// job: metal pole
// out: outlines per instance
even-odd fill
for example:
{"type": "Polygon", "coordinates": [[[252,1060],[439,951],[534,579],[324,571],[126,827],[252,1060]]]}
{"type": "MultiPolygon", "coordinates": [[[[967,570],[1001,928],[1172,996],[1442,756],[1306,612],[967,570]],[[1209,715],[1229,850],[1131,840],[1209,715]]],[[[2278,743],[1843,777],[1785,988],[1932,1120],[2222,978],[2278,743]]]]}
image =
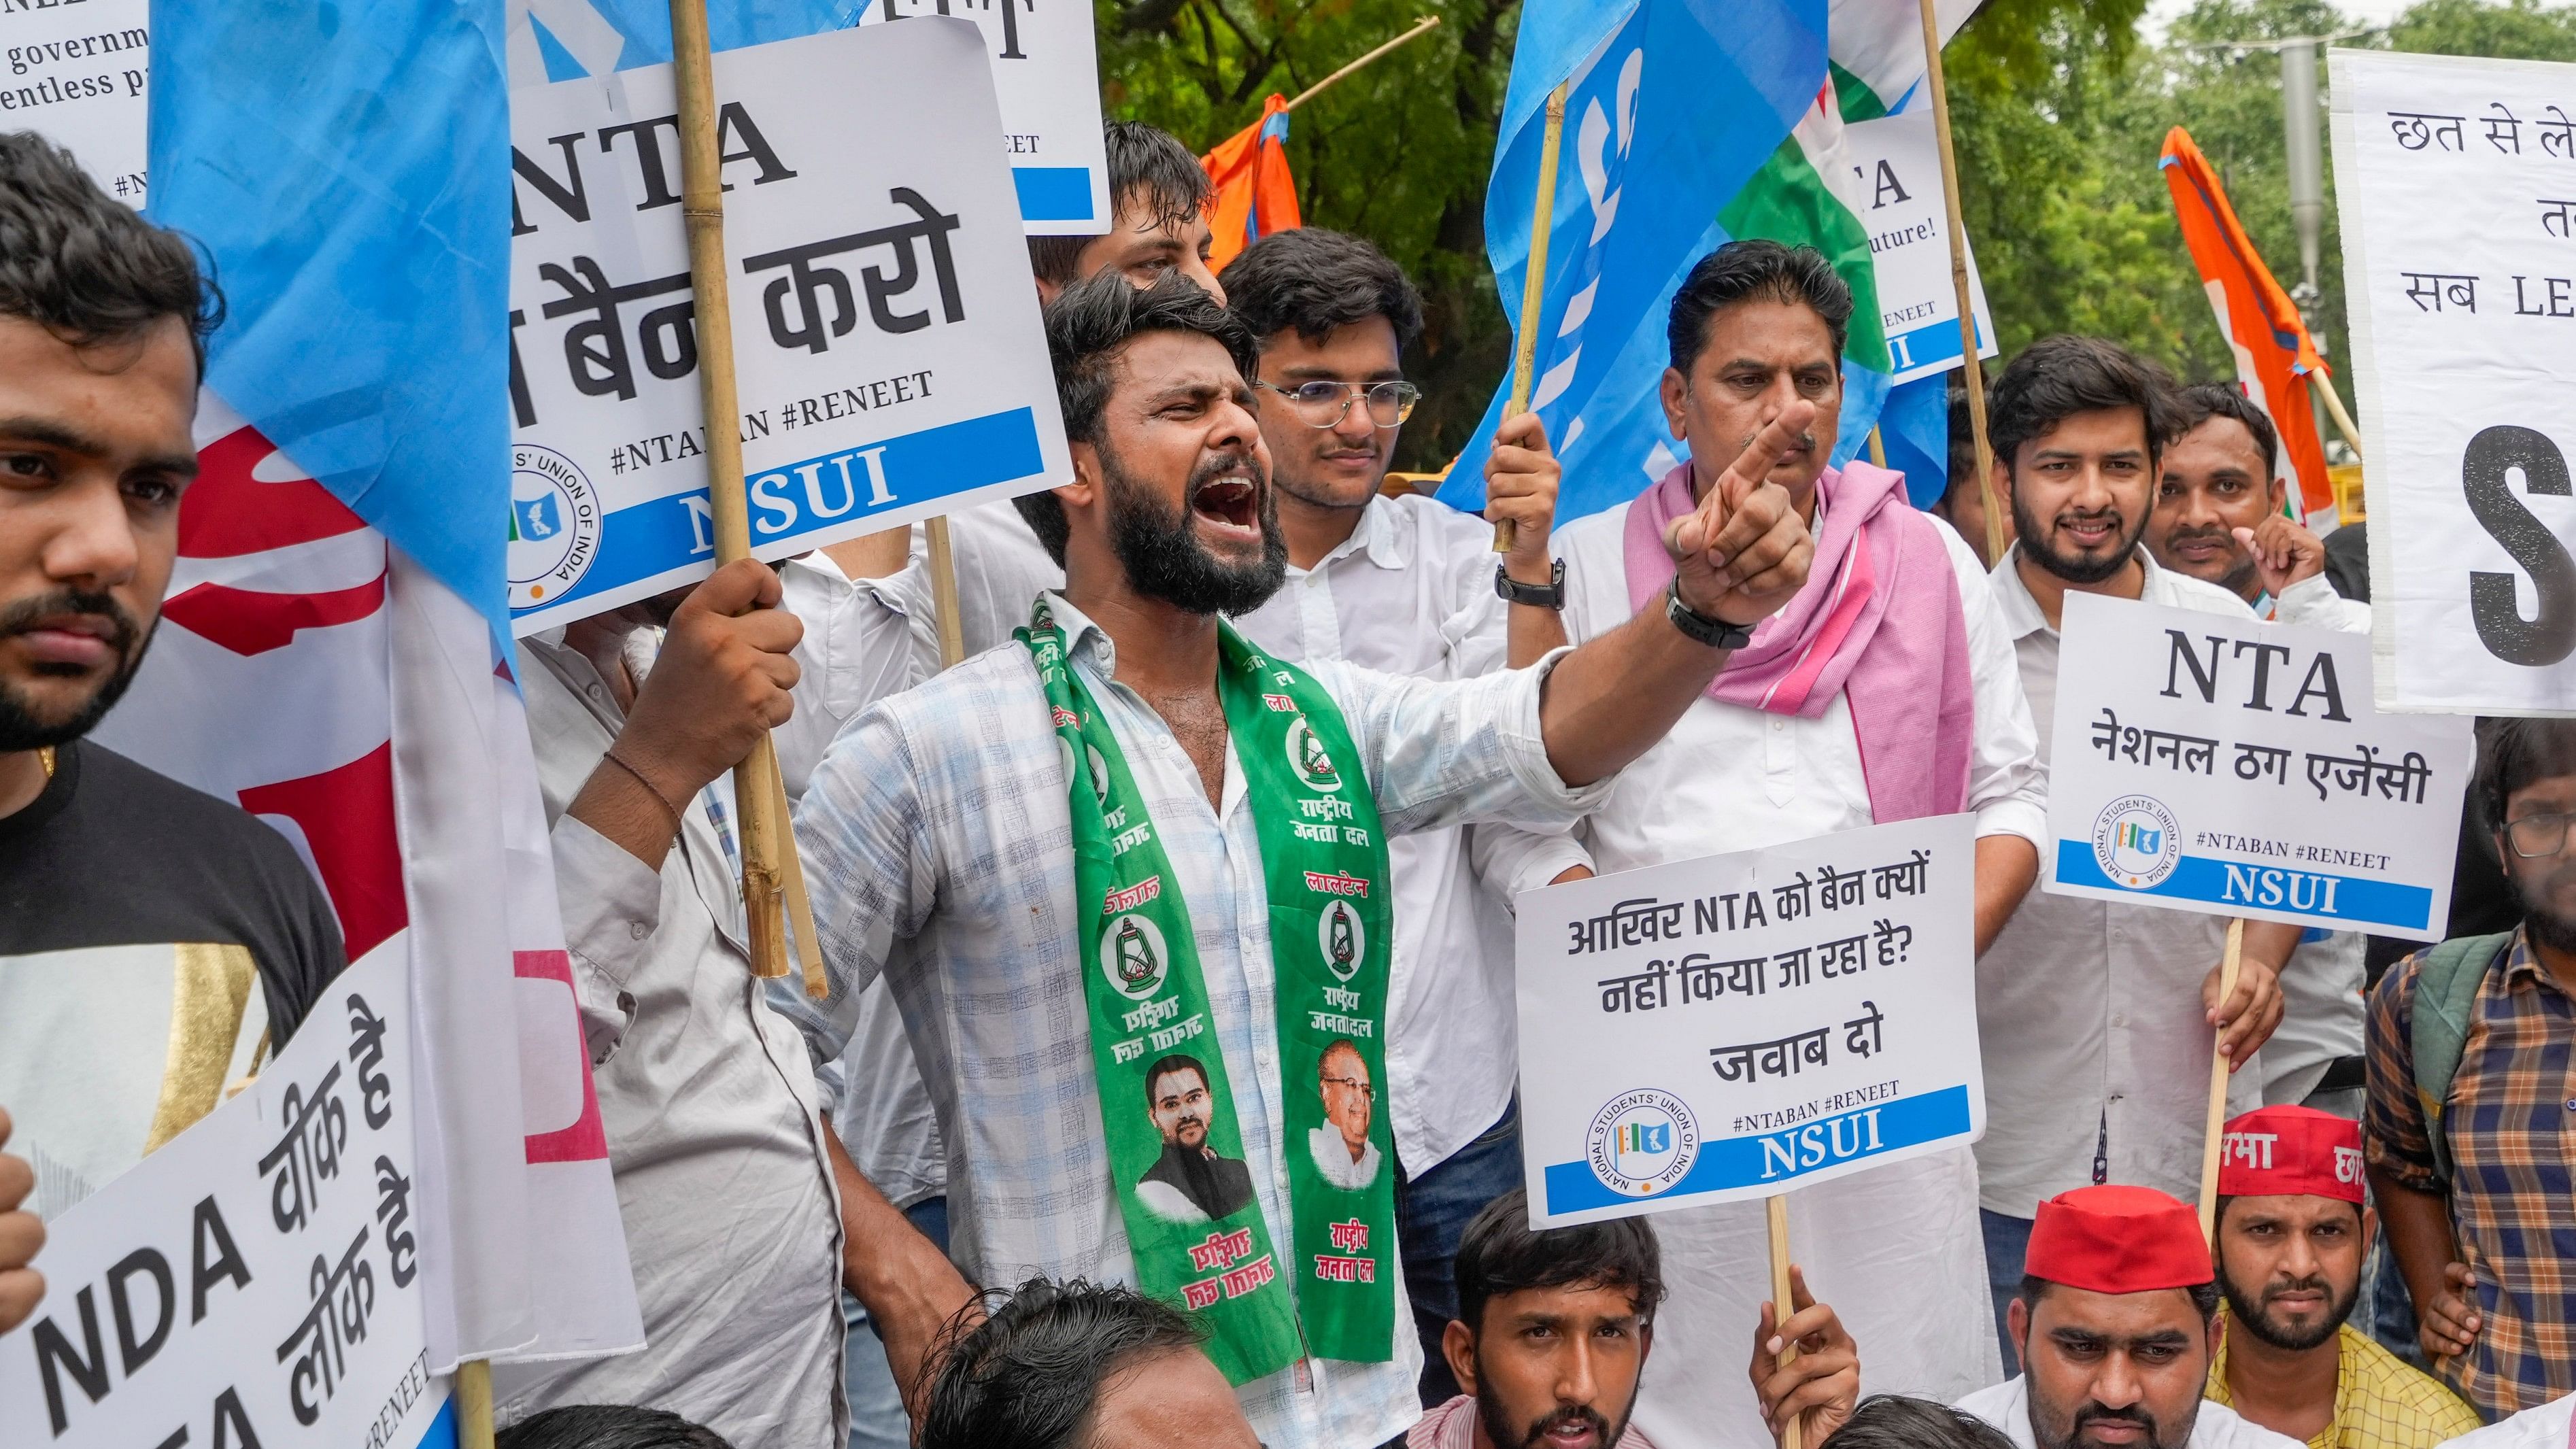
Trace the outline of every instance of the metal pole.
{"type": "Polygon", "coordinates": [[[2296,39],[2280,45],[2288,187],[2301,260],[2303,307],[2312,306],[2319,293],[2318,271],[2324,210],[2322,149],[2316,64],[2318,43],[2313,39],[2296,39]]]}

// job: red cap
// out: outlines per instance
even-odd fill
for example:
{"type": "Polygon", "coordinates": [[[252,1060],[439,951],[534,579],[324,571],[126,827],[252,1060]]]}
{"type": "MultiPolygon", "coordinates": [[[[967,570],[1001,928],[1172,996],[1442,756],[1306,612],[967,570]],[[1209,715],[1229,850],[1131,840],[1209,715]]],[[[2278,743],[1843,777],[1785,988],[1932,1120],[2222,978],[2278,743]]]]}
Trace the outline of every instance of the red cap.
{"type": "Polygon", "coordinates": [[[2136,1186],[2106,1185],[2077,1189],[2040,1203],[2027,1248],[2026,1272],[2048,1282],[2102,1293],[2123,1294],[2192,1287],[2213,1281],[2212,1263],[2194,1209],[2161,1192],[2136,1186]]]}
{"type": "Polygon", "coordinates": [[[2225,1196],[2301,1195],[2334,1198],[2358,1204],[2363,1202],[2363,1160],[2360,1125],[2356,1121],[2302,1106],[2284,1105],[2257,1109],[2227,1123],[2222,1141],[2218,1192],[2225,1196]]]}

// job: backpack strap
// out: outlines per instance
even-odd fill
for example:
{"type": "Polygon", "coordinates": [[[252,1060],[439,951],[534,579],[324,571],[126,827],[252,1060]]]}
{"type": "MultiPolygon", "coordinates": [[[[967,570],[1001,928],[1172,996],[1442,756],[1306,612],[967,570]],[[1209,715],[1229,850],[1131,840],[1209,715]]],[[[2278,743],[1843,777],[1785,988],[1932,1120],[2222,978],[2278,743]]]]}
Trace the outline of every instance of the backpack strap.
{"type": "Polygon", "coordinates": [[[2447,1185],[2453,1171],[2444,1118],[2449,1090],[2463,1056],[2476,994],[2487,975],[2506,956],[2515,933],[2507,932],[2445,940],[2425,952],[2416,977],[2409,1045],[2415,1083],[2438,1176],[2447,1185]]]}

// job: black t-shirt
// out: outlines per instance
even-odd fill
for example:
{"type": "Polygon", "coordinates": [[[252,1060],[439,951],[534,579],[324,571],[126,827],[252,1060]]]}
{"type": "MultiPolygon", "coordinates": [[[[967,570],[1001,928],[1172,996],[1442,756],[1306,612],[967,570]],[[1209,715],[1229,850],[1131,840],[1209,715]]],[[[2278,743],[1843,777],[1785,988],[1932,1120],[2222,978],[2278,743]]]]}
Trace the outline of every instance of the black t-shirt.
{"type": "Polygon", "coordinates": [[[242,810],[145,768],[98,745],[80,740],[58,750],[55,773],[33,803],[0,819],[0,958],[99,946],[163,943],[212,943],[245,947],[255,962],[264,991],[273,1045],[282,1045],[345,962],[336,916],[314,876],[282,835],[242,810]]]}

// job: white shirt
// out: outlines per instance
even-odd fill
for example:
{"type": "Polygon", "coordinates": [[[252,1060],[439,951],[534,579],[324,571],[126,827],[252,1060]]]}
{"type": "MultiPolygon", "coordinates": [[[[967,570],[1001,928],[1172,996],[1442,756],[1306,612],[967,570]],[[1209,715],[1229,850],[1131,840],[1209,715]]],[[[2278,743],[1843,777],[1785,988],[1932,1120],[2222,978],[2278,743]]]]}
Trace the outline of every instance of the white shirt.
{"type": "MultiPolygon", "coordinates": [[[[1396,936],[1390,983],[1389,1108],[1400,1160],[1413,1177],[1427,1172],[1491,1127],[1507,1108],[1514,1086],[1517,1048],[1512,929],[1505,900],[1484,890],[1472,866],[1463,826],[1390,839],[1396,936]]],[[[1246,637],[1292,663],[1337,658],[1381,672],[1442,680],[1472,678],[1504,668],[1508,652],[1508,605],[1495,593],[1490,523],[1420,495],[1375,498],[1350,535],[1310,571],[1290,569],[1285,586],[1265,605],[1235,621],[1246,637]]]]}
{"type": "Polygon", "coordinates": [[[2443,1449],[2576,1449],[2576,1394],[2570,1394],[2512,1415],[2500,1421],[2449,1440],[2443,1449]]]}
{"type": "MultiPolygon", "coordinates": [[[[1494,837],[1489,868],[1519,891],[1542,885],[1567,864],[1590,863],[1607,872],[1783,843],[1874,824],[1848,705],[1838,696],[1818,720],[1773,715],[1700,697],[1669,734],[1614,780],[1608,800],[1561,840],[1494,837]]],[[[1868,1354],[1875,1390],[1951,1399],[1999,1379],[2002,1371],[1985,1276],[1974,1158],[1964,1147],[1789,1193],[1792,1248],[1820,1300],[1832,1303],[1868,1354]]],[[[1743,1373],[1711,1368],[1740,1363],[1761,1303],[1770,1297],[1765,1205],[1751,1202],[1665,1212],[1655,1217],[1670,1294],[1657,1319],[1657,1350],[1648,1361],[1634,1420],[1664,1449],[1770,1449],[1771,1442],[1743,1373]]],[[[2006,631],[1974,555],[1947,525],[1934,518],[1959,584],[1976,710],[1968,798],[1981,835],[2014,834],[2038,844],[2045,832],[2045,775],[2006,631]]],[[[1567,565],[1569,637],[1580,642],[1610,631],[1633,617],[1624,571],[1625,506],[1579,520],[1557,535],[1567,565]]]]}
{"type": "MultiPolygon", "coordinates": [[[[796,826],[834,990],[827,1002],[809,1002],[792,979],[774,985],[770,1002],[802,1027],[818,1062],[843,1054],[863,987],[883,975],[901,1006],[947,1145],[952,1254],[972,1280],[1010,1284],[1033,1274],[1127,1283],[1134,1268],[1106,1156],[1075,935],[1092,917],[1076,907],[1065,767],[1030,653],[1015,645],[982,655],[866,710],[839,734],[801,802],[796,826]]],[[[1246,777],[1230,740],[1217,804],[1167,724],[1118,677],[1115,642],[1060,598],[1052,606],[1069,640],[1068,660],[1121,744],[1188,911],[1211,1007],[1209,1031],[1233,1090],[1245,1160],[1275,1247],[1289,1241],[1287,1092],[1314,1089],[1281,1069],[1265,873],[1246,777]]],[[[1553,772],[1538,727],[1538,699],[1548,662],[1459,683],[1393,677],[1322,659],[1309,670],[1338,703],[1389,836],[1487,819],[1556,828],[1597,803],[1602,787],[1568,788],[1553,772]]],[[[1248,1418],[1271,1449],[1335,1449],[1384,1443],[1417,1420],[1420,1353],[1398,1273],[1392,1362],[1312,1361],[1238,1387],[1248,1418]]]]}
{"type": "Polygon", "coordinates": [[[1329,1122],[1309,1131],[1307,1147],[1316,1169],[1332,1185],[1348,1190],[1365,1190],[1375,1182],[1384,1155],[1374,1142],[1364,1142],[1361,1157],[1353,1159],[1338,1128],[1329,1122]]]}
{"type": "MultiPolygon", "coordinates": [[[[1976,1148],[1985,1209],[2020,1218],[2033,1218],[2039,1201],[2097,1181],[2154,1187],[2189,1203],[2197,1200],[2214,1040],[2201,999],[2201,983],[2223,954],[2224,921],[2215,915],[2058,896],[2044,890],[2054,851],[2042,848],[2042,876],[1978,965],[1978,1012],[1988,1110],[1988,1130],[1976,1148]]],[[[2046,758],[2054,715],[2060,640],[2016,571],[2016,549],[1992,572],[1993,592],[2016,645],[2022,679],[2046,758]]],[[[2244,618],[2252,614],[2241,598],[2221,588],[2162,568],[2141,548],[2144,602],[2244,618]]],[[[2260,1054],[2230,1081],[2230,1115],[2261,1104],[2260,1054]]]]}
{"type": "MultiPolygon", "coordinates": [[[[2298,1441],[2243,1419],[2233,1408],[2205,1400],[2199,1400],[2187,1449],[2304,1449],[2298,1441]]],[[[1957,1400],[1957,1409],[1979,1418],[2011,1438],[2018,1449],[2037,1449],[2029,1408],[2026,1378],[2018,1376],[1957,1400]]]]}
{"type": "MultiPolygon", "coordinates": [[[[1038,593],[1064,587],[1063,568],[1052,559],[1010,500],[996,500],[948,515],[953,565],[958,587],[963,656],[969,658],[1012,640],[1012,631],[1027,624],[1038,593]]],[[[908,569],[891,582],[905,592],[905,609],[934,673],[939,666],[927,557],[927,525],[916,523],[911,532],[908,569]]]]}
{"type": "MultiPolygon", "coordinates": [[[[793,1026],[772,1011],[749,965],[736,867],[708,797],[732,803],[729,776],[686,803],[684,828],[658,873],[566,811],[624,722],[613,695],[590,662],[552,632],[521,640],[517,662],[551,837],[558,895],[648,1347],[634,1355],[560,1363],[495,1365],[495,1394],[505,1420],[559,1404],[642,1403],[671,1409],[740,1445],[819,1446],[845,1440],[840,1211],[821,1131],[811,1064],[793,1026]]],[[[649,661],[650,632],[638,632],[628,657],[649,661]]]]}

